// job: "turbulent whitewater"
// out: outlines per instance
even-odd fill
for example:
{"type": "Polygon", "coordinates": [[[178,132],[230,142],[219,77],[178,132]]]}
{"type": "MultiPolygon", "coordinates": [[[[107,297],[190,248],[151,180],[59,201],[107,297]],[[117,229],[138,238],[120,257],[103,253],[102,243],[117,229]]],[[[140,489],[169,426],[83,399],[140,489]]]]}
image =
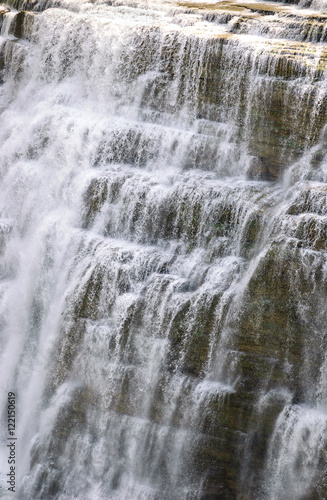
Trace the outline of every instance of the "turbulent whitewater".
{"type": "Polygon", "coordinates": [[[320,500],[327,498],[327,94],[327,4],[321,0],[298,3],[166,1],[9,0],[0,6],[0,402],[1,413],[0,498],[26,500],[320,500]],[[8,491],[7,392],[15,392],[17,405],[16,494],[8,491]]]}

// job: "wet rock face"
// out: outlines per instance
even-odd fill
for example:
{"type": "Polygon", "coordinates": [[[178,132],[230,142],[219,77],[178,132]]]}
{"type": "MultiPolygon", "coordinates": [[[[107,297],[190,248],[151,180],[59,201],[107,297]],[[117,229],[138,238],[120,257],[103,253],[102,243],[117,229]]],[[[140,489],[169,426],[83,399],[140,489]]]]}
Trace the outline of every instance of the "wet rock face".
{"type": "Polygon", "coordinates": [[[3,84],[0,89],[0,339],[4,354],[0,364],[0,379],[17,388],[23,402],[33,393],[34,408],[21,408],[23,481],[19,488],[20,499],[107,498],[146,500],[301,500],[326,498],[327,365],[326,360],[327,233],[326,218],[326,15],[278,4],[223,2],[216,4],[179,2],[150,5],[141,2],[13,1],[7,4],[14,10],[1,12],[0,69],[3,84]]]}
{"type": "MultiPolygon", "coordinates": [[[[135,366],[142,362],[143,353],[139,350],[139,340],[144,332],[156,331],[164,339],[165,345],[160,362],[160,373],[148,413],[155,425],[165,425],[167,417],[165,403],[169,394],[167,390],[177,377],[185,377],[185,383],[179,396],[181,408],[175,409],[170,421],[178,428],[191,427],[193,435],[188,452],[191,458],[188,469],[193,471],[193,480],[206,477],[196,498],[252,498],[254,494],[265,496],[266,464],[272,434],[279,416],[287,404],[301,405],[315,400],[315,389],[320,383],[320,370],[324,360],[323,350],[313,350],[311,345],[321,342],[321,333],[327,318],[322,302],[327,293],[326,282],[322,271],[324,256],[317,252],[315,239],[295,240],[290,232],[291,240],[279,241],[271,235],[272,241],[251,272],[251,276],[241,296],[236,300],[216,291],[201,292],[200,283],[193,284],[193,298],[186,298],[176,309],[173,304],[173,282],[171,263],[156,268],[161,273],[151,282],[143,281],[142,300],[132,304],[120,327],[120,333],[111,339],[109,349],[116,352],[119,359],[135,366]],[[233,392],[211,394],[198,402],[196,418],[184,413],[187,400],[206,375],[212,342],[220,341],[228,330],[232,332],[228,337],[224,359],[216,359],[212,366],[225,362],[225,378],[237,378],[233,392]],[[153,308],[160,310],[162,301],[166,302],[164,313],[158,324],[153,308]]],[[[118,269],[107,280],[108,264],[99,269],[89,270],[87,279],[75,292],[74,328],[81,332],[86,343],[88,332],[87,322],[110,316],[111,293],[122,295],[133,288],[133,284],[122,270],[129,258],[136,261],[131,255],[126,259],[117,258],[118,269]]],[[[136,395],[140,389],[137,372],[128,370],[110,396],[110,411],[144,419],[145,409],[136,395]]],[[[300,215],[306,211],[320,213],[324,206],[321,199],[325,194],[325,189],[307,189],[292,199],[277,224],[284,225],[290,213],[300,215]]],[[[86,192],[88,222],[93,224],[97,215],[113,192],[110,181],[92,180],[86,192]]],[[[247,245],[258,245],[262,234],[262,211],[270,209],[265,200],[244,223],[241,253],[247,255],[247,245]]],[[[72,370],[78,351],[76,344],[83,343],[81,336],[67,330],[60,347],[65,374],[60,377],[61,384],[72,370]],[[70,342],[76,352],[71,352],[70,342]]],[[[228,207],[225,196],[225,211],[220,213],[220,224],[235,219],[235,206],[228,207]]],[[[324,491],[324,480],[308,487],[309,498],[319,498],[319,491],[324,491]]],[[[115,192],[114,202],[119,203],[124,183],[113,178],[111,182],[115,192]]],[[[179,293],[192,290],[191,283],[176,284],[179,293]]],[[[326,457],[321,453],[317,474],[322,473],[326,464],[326,457]]],[[[169,476],[166,466],[156,475],[164,482],[169,476]]],[[[310,222],[305,229],[310,236],[310,222]]]]}
{"type": "MultiPolygon", "coordinates": [[[[144,110],[169,114],[178,113],[193,121],[195,117],[219,123],[226,122],[235,124],[235,131],[227,139],[242,147],[252,156],[247,172],[250,179],[277,180],[288,166],[303,154],[306,149],[316,143],[323,127],[326,113],[326,100],[320,98],[317,84],[323,77],[327,58],[325,47],[318,53],[312,41],[302,41],[297,31],[293,34],[295,40],[248,40],[241,30],[230,29],[225,32],[211,31],[206,39],[198,32],[186,37],[179,32],[167,35],[157,27],[144,27],[129,38],[129,43],[134,47],[132,52],[123,49],[117,74],[131,81],[145,79],[149,71],[157,74],[144,86],[140,103],[144,110]]],[[[117,136],[103,140],[94,159],[96,165],[103,160],[134,163],[141,166],[157,159],[160,154],[151,136],[146,136],[143,131],[131,130],[119,134],[121,144],[117,144],[117,136]]],[[[244,11],[244,24],[259,23],[271,30],[276,15],[290,16],[304,28],[305,23],[323,23],[323,19],[312,17],[308,19],[301,13],[292,14],[285,10],[271,7],[271,16],[247,4],[241,5],[225,2],[218,10],[219,15],[229,12],[231,26],[235,16],[244,11]]],[[[219,160],[221,151],[214,134],[206,137],[203,143],[199,143],[197,138],[191,139],[184,158],[185,168],[208,168],[219,160]]],[[[2,19],[12,15],[9,31],[16,38],[30,40],[34,33],[35,13],[20,10],[16,15],[1,13],[2,19]]],[[[79,42],[77,37],[70,51],[63,50],[60,59],[63,77],[69,74],[80,57],[76,51],[79,42]]],[[[202,4],[192,8],[190,12],[194,15],[210,10],[210,6],[202,4]]],[[[168,155],[173,158],[175,153],[173,140],[168,155]]],[[[32,9],[36,7],[33,3],[27,3],[23,8],[32,9]]],[[[52,5],[39,2],[38,7],[45,8],[52,5]]],[[[188,4],[180,3],[182,13],[188,4]]],[[[51,57],[47,63],[51,69],[51,57]]]]}
{"type": "Polygon", "coordinates": [[[35,21],[35,14],[27,11],[21,11],[15,16],[15,20],[13,24],[12,31],[13,36],[17,38],[21,38],[29,40],[32,38],[34,21],[35,21]]]}

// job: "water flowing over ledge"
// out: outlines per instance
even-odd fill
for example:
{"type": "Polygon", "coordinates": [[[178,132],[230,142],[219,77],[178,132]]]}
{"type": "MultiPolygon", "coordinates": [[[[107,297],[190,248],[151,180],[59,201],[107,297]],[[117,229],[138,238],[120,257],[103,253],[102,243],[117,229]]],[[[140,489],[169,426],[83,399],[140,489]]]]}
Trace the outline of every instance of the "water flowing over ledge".
{"type": "Polygon", "coordinates": [[[0,6],[0,281],[1,411],[0,498],[12,499],[6,487],[6,409],[8,390],[17,393],[18,435],[17,494],[21,500],[95,500],[231,500],[319,500],[327,497],[326,456],[327,399],[326,316],[327,280],[327,140],[326,117],[327,5],[323,2],[177,2],[48,0],[10,0],[0,6]]]}

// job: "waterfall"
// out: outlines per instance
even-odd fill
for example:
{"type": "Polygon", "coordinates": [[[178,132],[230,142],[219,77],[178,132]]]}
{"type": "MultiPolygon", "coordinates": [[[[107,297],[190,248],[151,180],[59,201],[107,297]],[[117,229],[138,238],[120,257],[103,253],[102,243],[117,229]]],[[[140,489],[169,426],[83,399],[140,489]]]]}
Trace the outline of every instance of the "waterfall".
{"type": "Polygon", "coordinates": [[[0,403],[0,498],[26,500],[254,500],[319,500],[327,497],[327,347],[326,343],[327,253],[327,41],[325,1],[261,3],[121,0],[9,0],[0,7],[0,403]],[[8,394],[15,394],[15,492],[8,490],[8,440],[8,394]]]}

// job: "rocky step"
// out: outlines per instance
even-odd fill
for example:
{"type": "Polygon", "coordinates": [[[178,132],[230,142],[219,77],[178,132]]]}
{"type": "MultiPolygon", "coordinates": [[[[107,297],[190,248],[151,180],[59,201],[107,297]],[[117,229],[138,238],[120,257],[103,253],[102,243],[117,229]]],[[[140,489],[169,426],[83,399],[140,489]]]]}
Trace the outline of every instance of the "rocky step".
{"type": "Polygon", "coordinates": [[[227,1],[213,3],[193,2],[182,1],[177,3],[178,9],[176,12],[177,17],[179,11],[196,16],[205,21],[225,25],[228,32],[233,33],[259,35],[272,38],[279,38],[292,39],[302,41],[311,41],[317,43],[326,41],[326,23],[327,15],[325,12],[313,11],[297,7],[291,7],[279,3],[259,2],[227,1]]]}
{"type": "MultiPolygon", "coordinates": [[[[40,11],[44,10],[47,6],[47,4],[48,3],[37,0],[7,0],[5,4],[3,4],[14,10],[18,11],[22,11],[27,10],[40,11]]],[[[57,4],[59,3],[58,1],[57,4]]]]}
{"type": "Polygon", "coordinates": [[[12,36],[16,38],[23,38],[29,40],[32,38],[34,24],[36,13],[32,12],[25,11],[13,12],[6,9],[0,10],[0,32],[2,36],[12,36]]]}
{"type": "MultiPolygon", "coordinates": [[[[279,177],[284,168],[301,155],[306,148],[317,142],[325,121],[327,100],[321,98],[319,83],[324,77],[327,60],[327,46],[323,44],[231,33],[221,26],[195,19],[183,27],[170,22],[159,27],[144,26],[141,36],[136,30],[128,44],[134,46],[133,57],[122,48],[121,59],[125,64],[115,72],[120,82],[144,85],[138,89],[142,94],[141,109],[152,109],[160,113],[180,115],[181,119],[191,120],[195,117],[218,122],[231,123],[237,127],[236,141],[243,142],[242,150],[246,149],[255,158],[249,173],[251,177],[274,180],[279,177]],[[151,75],[143,84],[141,75],[151,75]],[[228,83],[231,79],[236,81],[233,89],[228,83]],[[290,97],[295,93],[300,97],[296,101],[290,97]],[[144,51],[143,43],[147,44],[148,51],[144,51]],[[174,73],[177,66],[180,70],[178,74],[174,73]]],[[[76,38],[70,52],[58,60],[58,67],[53,68],[53,77],[58,79],[73,71],[80,43],[78,27],[88,22],[92,12],[83,15],[70,12],[64,13],[58,9],[58,17],[65,15],[75,28],[76,38]]],[[[11,36],[31,38],[36,15],[26,12],[14,14],[3,13],[4,18],[11,16],[10,24],[11,36]]],[[[203,151],[196,156],[203,163],[197,167],[206,168],[213,161],[208,156],[215,157],[215,145],[207,143],[203,151]]],[[[147,143],[143,148],[146,155],[157,154],[157,147],[149,148],[147,143]]],[[[54,23],[57,15],[52,10],[51,19],[54,23]]],[[[137,133],[130,143],[138,143],[137,133]]],[[[135,155],[130,150],[133,161],[135,155]]],[[[47,16],[45,11],[40,17],[47,16]]],[[[10,57],[6,63],[10,66],[10,57]]]]}
{"type": "Polygon", "coordinates": [[[169,371],[198,376],[203,373],[210,351],[210,344],[216,336],[215,310],[223,312],[228,306],[232,295],[229,291],[242,268],[242,260],[235,258],[218,259],[211,265],[202,262],[202,255],[196,252],[188,258],[179,255],[178,250],[146,247],[125,242],[84,235],[85,248],[76,269],[78,284],[66,293],[66,311],[62,319],[61,335],[57,347],[59,354],[56,364],[56,379],[61,382],[72,368],[75,358],[84,344],[93,349],[92,338],[109,328],[112,339],[107,335],[103,337],[105,344],[109,342],[113,357],[128,364],[146,364],[155,344],[159,357],[169,371]],[[99,328],[95,330],[92,324],[98,324],[99,328]],[[106,321],[107,327],[101,326],[106,321]],[[220,303],[225,295],[226,300],[220,303]]]}
{"type": "Polygon", "coordinates": [[[169,240],[183,243],[185,252],[189,252],[196,248],[206,249],[206,259],[213,259],[220,255],[240,255],[245,258],[254,251],[264,225],[266,210],[279,199],[274,199],[275,188],[265,184],[249,182],[235,178],[229,182],[217,181],[213,174],[204,175],[189,172],[187,181],[182,173],[171,174],[166,184],[164,176],[161,183],[149,172],[142,173],[125,166],[120,167],[100,172],[90,180],[84,192],[83,201],[84,205],[82,223],[83,227],[98,231],[111,237],[122,237],[145,244],[157,244],[166,245],[169,240]]]}
{"type": "Polygon", "coordinates": [[[291,204],[288,209],[287,213],[291,215],[312,214],[327,216],[327,188],[325,184],[321,183],[309,183],[306,185],[304,184],[300,191],[296,195],[295,199],[292,200],[291,204]]]}

